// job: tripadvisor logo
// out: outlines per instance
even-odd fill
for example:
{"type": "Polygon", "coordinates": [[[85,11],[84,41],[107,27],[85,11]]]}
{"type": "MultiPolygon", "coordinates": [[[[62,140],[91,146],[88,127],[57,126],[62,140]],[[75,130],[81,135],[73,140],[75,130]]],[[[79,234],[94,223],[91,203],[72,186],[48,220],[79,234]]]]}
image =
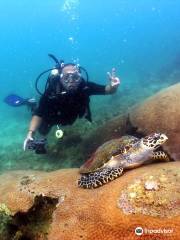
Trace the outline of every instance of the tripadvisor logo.
{"type": "Polygon", "coordinates": [[[135,230],[135,234],[139,236],[143,234],[143,228],[141,227],[136,227],[135,230]]]}

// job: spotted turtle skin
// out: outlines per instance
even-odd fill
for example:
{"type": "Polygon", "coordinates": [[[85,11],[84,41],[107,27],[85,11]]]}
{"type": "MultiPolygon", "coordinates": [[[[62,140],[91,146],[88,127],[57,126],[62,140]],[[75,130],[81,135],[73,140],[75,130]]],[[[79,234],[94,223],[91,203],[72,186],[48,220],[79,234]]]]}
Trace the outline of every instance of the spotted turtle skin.
{"type": "Polygon", "coordinates": [[[165,152],[161,151],[157,151],[157,148],[167,141],[167,135],[160,133],[154,133],[140,139],[133,136],[124,136],[118,139],[114,139],[107,142],[100,146],[96,151],[80,168],[81,177],[78,181],[78,186],[84,188],[90,189],[99,187],[121,176],[124,170],[135,168],[148,163],[159,160],[165,161],[169,161],[169,158],[165,152]]]}

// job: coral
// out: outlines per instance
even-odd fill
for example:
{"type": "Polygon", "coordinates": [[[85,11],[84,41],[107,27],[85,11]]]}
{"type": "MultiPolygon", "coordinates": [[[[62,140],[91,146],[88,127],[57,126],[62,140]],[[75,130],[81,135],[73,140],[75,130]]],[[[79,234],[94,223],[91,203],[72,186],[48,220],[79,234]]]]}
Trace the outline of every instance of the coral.
{"type": "Polygon", "coordinates": [[[148,98],[142,103],[133,107],[129,112],[130,118],[132,125],[136,126],[140,132],[146,135],[150,133],[159,131],[165,133],[169,138],[167,142],[163,147],[169,154],[174,160],[180,159],[180,153],[179,149],[180,141],[180,110],[179,106],[180,98],[180,83],[178,83],[162,90],[153,96],[148,98]]]}
{"type": "Polygon", "coordinates": [[[35,196],[33,205],[32,206],[27,212],[17,212],[13,217],[10,224],[11,224],[10,231],[12,228],[17,230],[14,231],[14,238],[18,240],[18,239],[22,239],[24,237],[27,239],[47,239],[47,235],[49,230],[50,224],[52,221],[52,214],[55,209],[58,202],[58,198],[54,198],[40,195],[39,196],[35,196]]]}
{"type": "Polygon", "coordinates": [[[3,236],[7,236],[8,239],[9,236],[7,228],[8,224],[11,222],[12,216],[11,218],[11,213],[9,209],[6,205],[7,204],[1,203],[0,206],[0,239],[2,240],[4,240],[7,239],[3,236]]]}
{"type": "Polygon", "coordinates": [[[96,131],[87,137],[82,144],[82,150],[85,156],[90,156],[95,149],[106,141],[115,138],[119,138],[123,135],[129,134],[135,136],[140,137],[145,136],[154,132],[160,132],[165,133],[168,137],[168,141],[163,145],[163,149],[166,150],[172,159],[176,160],[180,159],[180,153],[179,149],[180,141],[180,110],[179,106],[180,98],[180,83],[178,83],[162,90],[140,103],[135,105],[128,109],[128,111],[106,122],[103,126],[99,127],[96,131]]]}
{"type": "Polygon", "coordinates": [[[1,204],[0,205],[0,211],[1,215],[2,213],[6,215],[9,215],[10,217],[11,213],[7,206],[3,203],[1,204]]]}
{"type": "Polygon", "coordinates": [[[114,118],[110,121],[96,129],[94,132],[85,138],[81,145],[82,151],[84,154],[85,158],[89,157],[97,148],[105,142],[112,139],[119,138],[125,134],[126,132],[127,116],[121,115],[119,116],[114,118]]]}
{"type": "MultiPolygon", "coordinates": [[[[1,197],[0,202],[7,201],[11,208],[8,208],[6,204],[0,204],[0,216],[2,209],[4,214],[3,223],[2,220],[2,216],[0,223],[4,224],[3,225],[3,231],[0,231],[0,239],[2,239],[1,235],[3,236],[3,240],[7,240],[11,239],[15,240],[26,239],[47,239],[47,234],[52,218],[53,211],[55,210],[56,206],[62,199],[61,197],[54,195],[47,196],[41,191],[36,188],[37,181],[41,179],[37,174],[41,172],[24,172],[22,171],[20,175],[18,171],[9,176],[5,174],[5,178],[2,179],[8,184],[7,189],[8,190],[8,186],[12,185],[12,182],[15,183],[14,188],[12,187],[12,191],[6,191],[4,193],[1,197]]],[[[3,184],[0,185],[1,190],[5,190],[3,184]]]]}
{"type": "MultiPolygon", "coordinates": [[[[180,217],[179,212],[179,197],[180,193],[179,184],[179,162],[169,162],[150,165],[127,171],[121,177],[110,183],[100,188],[92,190],[77,188],[77,179],[79,178],[78,169],[65,169],[47,173],[38,171],[20,171],[8,172],[0,175],[0,203],[5,205],[4,209],[10,209],[6,211],[11,213],[11,222],[10,227],[5,231],[11,236],[2,240],[12,239],[17,240],[23,239],[40,240],[57,240],[61,239],[66,240],[84,240],[91,240],[95,239],[100,240],[104,239],[113,240],[136,240],[137,238],[134,232],[137,226],[144,228],[160,230],[167,229],[173,229],[173,233],[169,233],[153,234],[154,239],[162,240],[166,238],[173,240],[177,240],[180,233],[179,226],[180,217]]],[[[140,239],[152,239],[152,235],[144,234],[140,239]]]]}
{"type": "Polygon", "coordinates": [[[150,173],[146,173],[139,178],[135,179],[135,181],[128,186],[122,193],[119,201],[119,205],[125,213],[141,213],[147,215],[163,217],[169,218],[173,216],[177,216],[180,215],[180,204],[179,200],[180,190],[179,186],[177,183],[180,178],[180,174],[178,169],[161,169],[159,170],[154,170],[150,173]]]}

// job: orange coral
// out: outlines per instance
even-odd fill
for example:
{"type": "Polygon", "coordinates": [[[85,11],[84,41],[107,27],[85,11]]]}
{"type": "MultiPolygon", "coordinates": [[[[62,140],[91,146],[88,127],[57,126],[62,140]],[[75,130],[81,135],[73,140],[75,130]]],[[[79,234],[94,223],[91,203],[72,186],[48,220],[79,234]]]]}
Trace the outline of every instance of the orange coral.
{"type": "Polygon", "coordinates": [[[168,141],[163,147],[171,156],[173,158],[176,160],[180,159],[180,153],[179,149],[180,141],[180,109],[179,105],[180,99],[180,82],[167,88],[161,91],[145,100],[142,104],[137,105],[137,106],[130,110],[130,118],[131,122],[134,126],[138,127],[138,130],[146,135],[150,133],[158,131],[164,133],[168,136],[168,141]]]}
{"type": "Polygon", "coordinates": [[[163,145],[163,149],[167,151],[171,157],[175,160],[180,160],[180,153],[179,149],[180,143],[180,109],[179,105],[180,101],[180,83],[178,83],[162,90],[152,96],[148,98],[143,102],[139,104],[134,106],[128,110],[128,114],[120,115],[109,121],[100,128],[97,129],[95,133],[91,135],[86,139],[82,145],[84,147],[85,157],[88,150],[88,154],[93,152],[99,146],[104,143],[104,142],[113,138],[119,138],[123,135],[128,133],[132,135],[138,130],[138,133],[143,134],[144,136],[154,132],[160,132],[165,133],[168,137],[168,141],[163,145]]]}
{"type": "MultiPolygon", "coordinates": [[[[145,230],[161,230],[161,233],[147,233],[141,236],[141,239],[168,239],[177,240],[180,234],[179,225],[180,218],[178,205],[180,191],[179,186],[179,162],[172,163],[163,163],[146,166],[126,172],[123,176],[112,182],[100,188],[92,190],[85,190],[77,187],[77,179],[79,178],[78,169],[74,169],[61,170],[49,173],[37,172],[22,172],[24,171],[4,173],[0,177],[0,203],[4,203],[12,213],[22,212],[25,214],[33,210],[33,205],[35,200],[35,196],[45,196],[57,200],[57,204],[51,213],[51,218],[47,236],[43,235],[39,232],[34,239],[63,240],[77,240],[81,239],[88,240],[100,240],[104,239],[113,240],[132,240],[139,239],[134,232],[136,227],[140,226],[145,230]],[[163,229],[168,230],[173,229],[173,232],[162,233],[163,229]],[[150,212],[143,211],[144,206],[148,207],[150,212]],[[122,201],[123,193],[127,201],[122,201]],[[152,214],[158,212],[159,210],[161,214],[152,214]],[[123,210],[126,206],[126,211],[123,210]]],[[[22,234],[16,232],[17,236],[22,234]]]]}
{"type": "Polygon", "coordinates": [[[178,169],[173,169],[163,169],[159,170],[153,169],[150,174],[149,172],[142,175],[132,183],[125,189],[121,195],[119,202],[119,206],[122,208],[125,213],[142,213],[146,215],[163,217],[170,218],[174,216],[178,216],[180,213],[180,204],[179,200],[180,190],[179,186],[177,183],[180,178],[180,174],[178,169]]]}

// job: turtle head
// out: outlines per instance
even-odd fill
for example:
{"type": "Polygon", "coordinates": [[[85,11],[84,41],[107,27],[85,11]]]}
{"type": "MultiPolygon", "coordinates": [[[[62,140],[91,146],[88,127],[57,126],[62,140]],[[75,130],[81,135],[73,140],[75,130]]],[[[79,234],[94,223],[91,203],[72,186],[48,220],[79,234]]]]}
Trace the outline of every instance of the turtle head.
{"type": "Polygon", "coordinates": [[[154,133],[152,134],[151,134],[147,136],[144,138],[142,138],[142,144],[148,148],[154,150],[156,149],[167,141],[168,137],[164,134],[160,133],[154,133]]]}

